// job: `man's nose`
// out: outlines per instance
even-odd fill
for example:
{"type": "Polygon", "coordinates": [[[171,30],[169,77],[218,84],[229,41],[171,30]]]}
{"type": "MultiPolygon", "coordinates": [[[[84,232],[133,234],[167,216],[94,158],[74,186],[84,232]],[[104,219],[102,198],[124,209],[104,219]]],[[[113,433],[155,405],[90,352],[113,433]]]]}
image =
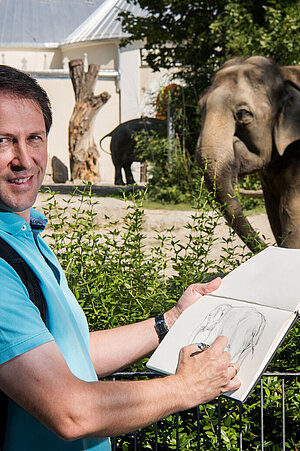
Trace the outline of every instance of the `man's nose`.
{"type": "Polygon", "coordinates": [[[29,150],[25,142],[21,141],[17,141],[19,142],[14,143],[14,155],[11,163],[15,168],[26,169],[30,168],[32,163],[32,161],[30,153],[30,148],[29,150]]]}

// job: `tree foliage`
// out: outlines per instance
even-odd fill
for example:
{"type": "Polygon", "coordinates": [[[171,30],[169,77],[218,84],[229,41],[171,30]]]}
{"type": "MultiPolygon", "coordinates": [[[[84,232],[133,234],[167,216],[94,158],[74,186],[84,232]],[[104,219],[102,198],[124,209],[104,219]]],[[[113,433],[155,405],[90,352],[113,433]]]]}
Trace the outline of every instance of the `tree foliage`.
{"type": "Polygon", "coordinates": [[[171,69],[176,64],[180,73],[189,86],[194,88],[197,94],[203,90],[209,83],[212,74],[225,61],[235,56],[248,56],[256,54],[272,57],[281,65],[294,64],[300,64],[299,50],[300,30],[300,0],[193,0],[126,0],[130,4],[137,4],[147,13],[141,17],[134,17],[129,11],[120,13],[123,23],[123,28],[132,35],[123,41],[123,45],[139,40],[145,41],[146,59],[151,68],[156,71],[162,68],[171,69]]]}

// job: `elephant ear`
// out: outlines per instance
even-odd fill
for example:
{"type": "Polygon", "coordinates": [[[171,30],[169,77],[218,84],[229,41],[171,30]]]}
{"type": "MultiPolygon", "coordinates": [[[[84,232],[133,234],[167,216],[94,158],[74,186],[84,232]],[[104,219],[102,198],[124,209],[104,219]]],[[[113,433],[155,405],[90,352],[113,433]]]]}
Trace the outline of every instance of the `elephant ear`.
{"type": "Polygon", "coordinates": [[[279,155],[283,155],[286,148],[292,143],[300,139],[300,90],[298,86],[289,81],[286,81],[286,90],[287,94],[281,111],[275,125],[274,132],[274,136],[275,142],[279,155]]]}

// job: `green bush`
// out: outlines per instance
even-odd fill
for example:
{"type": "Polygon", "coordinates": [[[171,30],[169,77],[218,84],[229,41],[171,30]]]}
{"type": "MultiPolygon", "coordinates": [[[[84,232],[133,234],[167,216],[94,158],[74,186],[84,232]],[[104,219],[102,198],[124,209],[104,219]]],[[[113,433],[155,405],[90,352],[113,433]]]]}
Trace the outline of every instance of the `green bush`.
{"type": "Polygon", "coordinates": [[[148,195],[151,200],[159,201],[163,203],[169,203],[192,202],[194,195],[197,190],[198,179],[199,177],[197,167],[184,146],[181,145],[179,138],[170,139],[166,138],[162,138],[153,133],[150,135],[145,132],[140,132],[135,135],[135,152],[141,160],[148,162],[148,195]]]}
{"type": "MultiPolygon", "coordinates": [[[[134,192],[123,220],[115,222],[106,216],[105,231],[100,231],[95,217],[94,206],[96,202],[87,186],[84,192],[77,191],[73,194],[79,197],[79,207],[73,196],[66,198],[64,206],[59,206],[54,194],[49,193],[44,212],[50,221],[46,235],[66,274],[70,287],[86,314],[91,330],[113,327],[145,319],[171,307],[189,284],[202,281],[208,276],[221,272],[225,274],[252,255],[242,246],[233,245],[234,234],[232,230],[229,237],[224,239],[220,259],[217,263],[210,258],[210,251],[216,243],[215,231],[222,218],[213,200],[206,197],[204,203],[201,188],[203,181],[202,177],[198,196],[194,199],[195,211],[191,218],[191,223],[186,226],[186,244],[179,242],[172,228],[157,235],[155,245],[146,251],[142,227],[144,214],[142,194],[134,192]],[[167,266],[173,268],[172,276],[167,276],[167,266]],[[206,208],[209,199],[214,210],[206,208]],[[173,251],[171,260],[167,260],[169,250],[173,251]]],[[[197,449],[197,437],[196,418],[200,417],[200,449],[217,449],[217,402],[212,402],[191,411],[180,413],[179,449],[197,449]]],[[[282,386],[281,381],[270,377],[264,379],[265,401],[265,447],[274,450],[281,449],[279,436],[282,426],[281,406],[282,386]]],[[[243,422],[243,450],[260,450],[260,390],[257,386],[244,407],[243,422]]],[[[299,439],[299,382],[286,379],[286,420],[287,426],[286,449],[296,450],[299,439]]],[[[299,371],[299,327],[295,325],[268,369],[272,371],[299,371]]],[[[233,402],[222,398],[222,449],[235,450],[239,445],[238,406],[233,402]]],[[[175,425],[176,415],[159,421],[160,434],[158,438],[160,451],[176,449],[175,425]]],[[[139,431],[139,449],[154,449],[155,437],[154,426],[139,431]]],[[[132,434],[118,438],[118,449],[129,450],[133,449],[134,438],[132,434]]],[[[144,361],[133,367],[139,370],[145,370],[144,361]]]]}
{"type": "MultiPolygon", "coordinates": [[[[242,188],[248,190],[260,190],[262,189],[260,180],[259,179],[258,173],[252,173],[254,174],[249,174],[241,177],[238,184],[237,188],[242,188]]],[[[238,194],[238,189],[237,194],[238,199],[241,204],[243,210],[252,210],[258,208],[264,208],[264,199],[262,198],[244,197],[238,194]]]]}

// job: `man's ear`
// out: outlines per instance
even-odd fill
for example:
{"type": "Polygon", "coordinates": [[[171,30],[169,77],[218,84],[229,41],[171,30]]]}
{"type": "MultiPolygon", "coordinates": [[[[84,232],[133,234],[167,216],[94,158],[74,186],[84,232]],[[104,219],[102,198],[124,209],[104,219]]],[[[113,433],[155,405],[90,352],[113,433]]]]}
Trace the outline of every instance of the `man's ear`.
{"type": "Polygon", "coordinates": [[[281,110],[276,122],[274,129],[274,138],[275,142],[279,155],[283,155],[286,148],[292,143],[300,139],[300,90],[298,86],[293,83],[289,81],[285,81],[286,87],[286,99],[281,110]]]}

